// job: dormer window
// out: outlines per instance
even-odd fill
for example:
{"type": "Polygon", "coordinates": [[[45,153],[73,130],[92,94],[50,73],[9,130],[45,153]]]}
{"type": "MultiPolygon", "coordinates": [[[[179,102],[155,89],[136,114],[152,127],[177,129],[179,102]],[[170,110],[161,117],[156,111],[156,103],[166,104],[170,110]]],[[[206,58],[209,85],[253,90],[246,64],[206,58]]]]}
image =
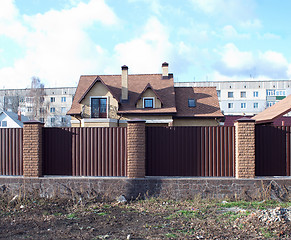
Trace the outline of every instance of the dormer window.
{"type": "Polygon", "coordinates": [[[91,97],[91,118],[107,118],[107,98],[105,97],[91,97]]]}
{"type": "Polygon", "coordinates": [[[192,107],[190,108],[196,107],[196,103],[195,99],[188,99],[188,107],[192,107]]]}
{"type": "Polygon", "coordinates": [[[146,97],[148,98],[143,98],[143,102],[144,108],[154,108],[154,98],[150,97],[152,98],[146,97]]]}

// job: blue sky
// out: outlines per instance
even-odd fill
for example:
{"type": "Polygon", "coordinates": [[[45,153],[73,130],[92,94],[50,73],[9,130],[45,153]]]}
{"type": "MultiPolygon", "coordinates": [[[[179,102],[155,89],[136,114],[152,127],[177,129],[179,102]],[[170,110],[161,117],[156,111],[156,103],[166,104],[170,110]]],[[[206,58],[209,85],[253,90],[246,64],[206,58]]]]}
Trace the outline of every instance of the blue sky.
{"type": "Polygon", "coordinates": [[[165,61],[169,63],[169,71],[174,73],[175,81],[182,82],[192,81],[235,80],[243,80],[291,79],[291,33],[289,25],[291,18],[289,12],[291,8],[291,0],[180,0],[80,0],[1,0],[0,15],[0,88],[25,88],[30,86],[31,78],[36,75],[48,87],[76,86],[80,75],[91,74],[120,74],[120,67],[125,64],[129,67],[129,73],[161,73],[161,64],[165,61]]]}

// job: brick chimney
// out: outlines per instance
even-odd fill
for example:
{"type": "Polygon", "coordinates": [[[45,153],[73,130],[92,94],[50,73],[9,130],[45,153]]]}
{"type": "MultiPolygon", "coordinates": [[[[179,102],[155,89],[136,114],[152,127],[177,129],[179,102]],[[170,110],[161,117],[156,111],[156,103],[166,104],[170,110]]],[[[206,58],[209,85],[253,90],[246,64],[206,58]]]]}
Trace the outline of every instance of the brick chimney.
{"type": "Polygon", "coordinates": [[[122,81],[122,93],[121,100],[128,100],[128,67],[125,65],[124,65],[121,67],[122,71],[121,79],[122,81]]]}
{"type": "Polygon", "coordinates": [[[18,110],[18,120],[21,121],[21,112],[22,111],[18,110]]]}
{"type": "Polygon", "coordinates": [[[168,79],[169,78],[168,67],[169,64],[167,62],[163,62],[165,63],[162,63],[162,78],[164,79],[168,79]]]}

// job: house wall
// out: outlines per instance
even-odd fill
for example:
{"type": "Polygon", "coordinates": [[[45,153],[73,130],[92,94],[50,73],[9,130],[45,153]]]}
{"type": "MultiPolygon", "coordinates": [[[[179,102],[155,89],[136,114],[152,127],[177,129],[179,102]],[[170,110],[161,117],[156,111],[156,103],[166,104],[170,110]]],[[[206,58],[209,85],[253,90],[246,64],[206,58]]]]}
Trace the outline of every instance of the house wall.
{"type": "Polygon", "coordinates": [[[0,128],[20,128],[20,126],[14,121],[9,117],[3,113],[0,115],[0,120],[1,124],[0,128]],[[7,127],[2,127],[2,121],[7,121],[7,127]]]}
{"type": "Polygon", "coordinates": [[[103,84],[99,82],[97,82],[92,88],[83,100],[82,99],[81,106],[83,110],[83,118],[91,118],[91,108],[90,97],[94,97],[98,96],[98,97],[102,96],[107,97],[108,95],[108,99],[109,109],[107,109],[108,113],[108,118],[110,118],[117,119],[118,117],[117,113],[118,109],[118,104],[117,100],[113,98],[113,96],[103,84]]]}
{"type": "Polygon", "coordinates": [[[174,119],[173,124],[173,126],[217,126],[219,125],[215,119],[205,119],[201,118],[196,119],[178,118],[180,119],[174,119]]]}
{"type": "Polygon", "coordinates": [[[143,98],[146,97],[153,97],[155,101],[154,102],[155,106],[154,104],[155,108],[161,108],[161,102],[157,97],[155,93],[150,89],[147,89],[142,95],[141,99],[138,101],[136,107],[139,108],[143,108],[143,98]]]}

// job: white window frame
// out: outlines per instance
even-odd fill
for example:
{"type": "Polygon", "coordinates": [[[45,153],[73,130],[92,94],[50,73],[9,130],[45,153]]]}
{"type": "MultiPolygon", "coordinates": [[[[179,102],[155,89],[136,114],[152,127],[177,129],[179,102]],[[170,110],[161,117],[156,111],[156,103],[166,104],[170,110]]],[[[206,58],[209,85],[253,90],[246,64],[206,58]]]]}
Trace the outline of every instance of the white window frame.
{"type": "Polygon", "coordinates": [[[143,97],[143,108],[145,108],[144,104],[145,100],[147,100],[151,99],[153,102],[153,108],[155,108],[155,98],[153,97],[143,97]]]}
{"type": "Polygon", "coordinates": [[[228,98],[234,98],[234,92],[232,91],[230,92],[228,92],[228,98]],[[232,96],[230,96],[230,93],[232,93],[232,96]]]}
{"type": "Polygon", "coordinates": [[[257,98],[259,94],[259,92],[258,91],[254,91],[253,93],[253,97],[257,98]]]}
{"type": "Polygon", "coordinates": [[[240,94],[241,99],[242,98],[246,98],[246,92],[247,91],[241,91],[240,94]],[[245,96],[243,96],[244,94],[245,96]]]}
{"type": "Polygon", "coordinates": [[[66,102],[66,97],[61,97],[61,102],[66,102]]]}
{"type": "Polygon", "coordinates": [[[233,109],[234,108],[234,104],[232,103],[228,103],[228,109],[233,109]]]}
{"type": "Polygon", "coordinates": [[[246,104],[247,103],[243,102],[241,104],[241,109],[246,109],[246,104]]]}
{"type": "Polygon", "coordinates": [[[254,101],[254,106],[253,104],[254,109],[257,109],[259,107],[259,103],[255,102],[254,101]]]}
{"type": "Polygon", "coordinates": [[[90,96],[90,118],[92,118],[91,115],[91,99],[94,98],[106,98],[107,109],[107,113],[106,118],[107,120],[109,116],[108,117],[109,113],[109,105],[110,107],[109,102],[109,96],[90,96]]]}

